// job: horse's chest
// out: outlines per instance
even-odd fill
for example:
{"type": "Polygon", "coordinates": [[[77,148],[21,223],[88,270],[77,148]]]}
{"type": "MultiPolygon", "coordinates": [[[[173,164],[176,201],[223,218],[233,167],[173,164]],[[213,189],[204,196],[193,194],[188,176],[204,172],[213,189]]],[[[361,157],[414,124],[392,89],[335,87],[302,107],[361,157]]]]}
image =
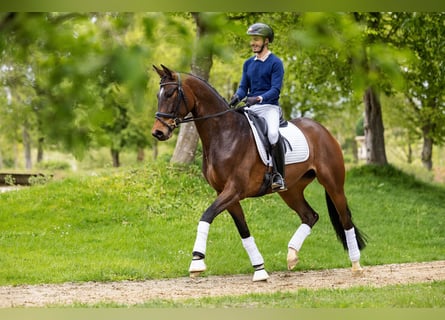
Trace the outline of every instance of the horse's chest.
{"type": "Polygon", "coordinates": [[[217,144],[217,148],[210,148],[205,150],[204,155],[203,172],[208,182],[214,189],[218,190],[222,190],[226,183],[235,172],[236,167],[235,164],[239,162],[238,155],[239,154],[235,152],[233,143],[227,143],[223,140],[221,143],[217,144]]]}
{"type": "Polygon", "coordinates": [[[209,165],[205,166],[204,175],[205,176],[208,182],[213,188],[217,190],[221,188],[225,183],[227,175],[227,171],[225,175],[224,173],[224,169],[219,166],[209,165]]]}

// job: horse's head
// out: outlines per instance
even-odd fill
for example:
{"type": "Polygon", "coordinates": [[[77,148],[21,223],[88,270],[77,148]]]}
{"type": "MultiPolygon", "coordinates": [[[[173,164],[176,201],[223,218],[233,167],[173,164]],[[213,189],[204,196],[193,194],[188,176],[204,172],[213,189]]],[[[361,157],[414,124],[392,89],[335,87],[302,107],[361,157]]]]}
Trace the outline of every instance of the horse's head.
{"type": "Polygon", "coordinates": [[[156,120],[152,129],[152,135],[159,140],[163,141],[170,138],[174,129],[179,125],[184,117],[190,112],[190,108],[192,105],[191,97],[186,93],[185,93],[180,74],[172,71],[163,65],[161,65],[162,69],[153,66],[155,71],[158,73],[161,79],[160,84],[160,89],[157,95],[158,101],[158,110],[156,113],[156,120]]]}

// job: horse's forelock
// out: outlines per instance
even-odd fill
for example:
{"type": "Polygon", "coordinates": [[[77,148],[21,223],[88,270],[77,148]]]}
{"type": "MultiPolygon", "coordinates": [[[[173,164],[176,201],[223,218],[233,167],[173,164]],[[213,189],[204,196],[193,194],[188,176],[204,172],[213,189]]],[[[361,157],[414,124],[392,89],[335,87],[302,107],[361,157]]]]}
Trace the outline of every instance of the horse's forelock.
{"type": "Polygon", "coordinates": [[[160,83],[169,82],[167,81],[173,80],[166,74],[164,74],[161,78],[160,83]]]}

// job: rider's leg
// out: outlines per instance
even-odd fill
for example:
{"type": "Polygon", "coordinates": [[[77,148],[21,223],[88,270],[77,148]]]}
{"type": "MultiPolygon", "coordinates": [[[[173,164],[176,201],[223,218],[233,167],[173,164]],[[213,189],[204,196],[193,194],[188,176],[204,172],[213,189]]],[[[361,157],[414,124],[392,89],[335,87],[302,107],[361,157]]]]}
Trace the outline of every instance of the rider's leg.
{"type": "Polygon", "coordinates": [[[279,141],[279,128],[281,113],[281,108],[276,105],[261,105],[257,104],[250,107],[250,109],[260,116],[261,116],[266,120],[268,128],[268,139],[272,147],[270,151],[272,157],[273,163],[272,191],[283,191],[287,189],[285,185],[284,178],[284,150],[283,146],[279,146],[278,139],[279,141]]]}
{"type": "Polygon", "coordinates": [[[271,155],[273,160],[274,172],[272,182],[272,191],[283,191],[287,190],[284,179],[285,163],[284,150],[283,145],[279,140],[276,144],[271,146],[271,155]]]}

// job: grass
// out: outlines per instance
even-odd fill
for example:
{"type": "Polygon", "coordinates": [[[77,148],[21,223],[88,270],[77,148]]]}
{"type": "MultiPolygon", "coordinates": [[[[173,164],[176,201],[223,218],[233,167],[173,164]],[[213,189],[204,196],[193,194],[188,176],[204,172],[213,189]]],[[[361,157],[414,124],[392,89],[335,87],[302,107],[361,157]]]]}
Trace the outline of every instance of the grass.
{"type": "MultiPolygon", "coordinates": [[[[246,309],[257,308],[304,308],[410,308],[445,308],[445,281],[435,281],[437,282],[402,285],[394,285],[378,288],[364,286],[345,289],[322,289],[314,290],[304,288],[286,292],[279,292],[268,294],[248,294],[236,296],[230,296],[199,298],[192,298],[180,300],[164,299],[154,299],[141,304],[134,305],[133,308],[154,308],[159,309],[188,308],[192,309],[199,308],[242,308],[246,309]]],[[[78,308],[106,308],[127,307],[127,305],[107,302],[90,305],[77,302],[74,306],[78,308]]],[[[50,307],[64,307],[59,305],[53,305],[50,307]]]]}
{"type": "Polygon", "coordinates": [[[279,292],[271,294],[248,294],[241,296],[236,296],[216,297],[196,299],[188,299],[183,301],[163,300],[153,300],[137,306],[138,307],[161,308],[207,308],[211,307],[218,308],[384,308],[392,307],[397,308],[424,308],[445,307],[445,282],[432,282],[434,283],[390,286],[382,288],[359,287],[348,289],[323,289],[317,290],[305,289],[301,289],[291,292],[279,292]]]}
{"type": "MultiPolygon", "coordinates": [[[[18,191],[0,194],[0,285],[9,285],[93,281],[135,280],[187,276],[197,224],[202,213],[215,197],[214,191],[206,184],[197,165],[187,167],[170,165],[165,162],[153,162],[141,167],[103,172],[91,176],[71,177],[18,191]]],[[[368,235],[369,245],[362,253],[362,265],[439,260],[445,259],[445,187],[421,182],[391,166],[383,167],[364,166],[348,170],[346,189],[355,224],[368,235]]],[[[299,220],[276,194],[247,200],[242,203],[252,233],[265,259],[268,272],[286,270],[287,243],[299,224],[299,220]]],[[[308,187],[306,194],[308,201],[320,215],[320,219],[302,248],[297,270],[349,267],[350,263],[347,254],[337,240],[328,217],[322,188],[316,182],[308,187]]],[[[211,226],[207,251],[207,275],[251,273],[252,269],[233,222],[228,214],[222,213],[211,226]]],[[[427,290],[421,284],[417,290],[427,290]]],[[[437,290],[443,290],[443,282],[437,290]]],[[[371,292],[378,289],[364,289],[371,292]]]]}

